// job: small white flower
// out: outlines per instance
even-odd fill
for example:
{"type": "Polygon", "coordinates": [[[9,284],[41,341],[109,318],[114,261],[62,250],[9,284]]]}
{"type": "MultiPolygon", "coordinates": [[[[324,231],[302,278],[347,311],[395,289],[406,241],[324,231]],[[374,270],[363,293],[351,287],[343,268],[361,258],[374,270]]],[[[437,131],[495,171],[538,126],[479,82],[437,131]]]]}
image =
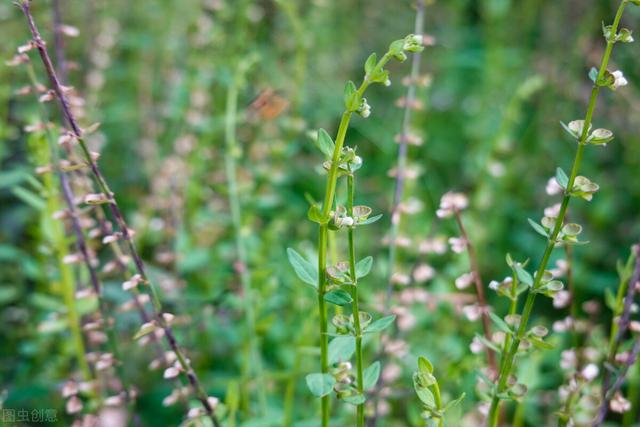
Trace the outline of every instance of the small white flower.
{"type": "Polygon", "coordinates": [[[484,349],[484,344],[476,337],[474,337],[470,345],[470,351],[475,354],[481,353],[484,349]]]}
{"type": "Polygon", "coordinates": [[[618,70],[611,73],[614,78],[613,88],[616,89],[620,87],[626,86],[628,83],[627,79],[623,75],[622,71],[618,70]]]}
{"type": "Polygon", "coordinates": [[[571,298],[570,292],[569,292],[565,290],[561,290],[563,291],[556,292],[553,297],[553,306],[558,309],[564,308],[568,306],[570,302],[571,298]]]}
{"type": "Polygon", "coordinates": [[[598,375],[599,373],[599,369],[596,364],[590,363],[582,369],[581,373],[580,373],[583,378],[589,382],[593,381],[598,375]]]}
{"type": "Polygon", "coordinates": [[[560,212],[561,207],[560,203],[558,203],[544,209],[544,216],[546,217],[553,218],[557,218],[560,212]]]}

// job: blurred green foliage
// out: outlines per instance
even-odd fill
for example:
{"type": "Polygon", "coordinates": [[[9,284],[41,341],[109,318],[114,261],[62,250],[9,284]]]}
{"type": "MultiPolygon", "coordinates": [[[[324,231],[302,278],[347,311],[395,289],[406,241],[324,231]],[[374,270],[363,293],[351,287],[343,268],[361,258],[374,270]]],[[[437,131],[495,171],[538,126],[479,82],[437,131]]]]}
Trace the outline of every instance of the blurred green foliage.
{"type": "MultiPolygon", "coordinates": [[[[318,369],[315,342],[315,294],[296,279],[287,262],[285,247],[294,245],[313,254],[314,227],[306,219],[306,194],[321,199],[320,159],[307,132],[322,127],[336,131],[344,81],[361,79],[363,62],[372,51],[383,52],[389,41],[413,31],[414,12],[409,1],[262,0],[138,1],[63,0],[64,22],[79,28],[81,37],[66,39],[67,58],[78,67],[70,72],[70,82],[87,99],[85,125],[100,121],[100,163],[137,235],[138,244],[153,276],[159,279],[168,311],[189,316],[189,326],[175,328],[210,393],[223,398],[237,385],[247,333],[239,281],[234,269],[235,251],[223,169],[226,90],[244,61],[254,61],[239,89],[238,158],[243,240],[248,248],[263,360],[267,372],[269,417],[251,418],[254,408],[242,400],[238,418],[243,426],[280,426],[290,410],[296,426],[316,426],[315,401],[304,385],[304,375],[318,369]],[[276,95],[263,110],[251,102],[271,88],[276,95]],[[284,99],[290,105],[274,119],[265,118],[284,99]],[[176,262],[164,263],[159,254],[173,253],[176,262]]],[[[425,203],[425,211],[405,219],[401,233],[412,238],[411,247],[400,250],[400,262],[406,272],[419,258],[416,245],[430,235],[455,235],[454,224],[434,220],[439,197],[451,188],[471,195],[471,208],[464,215],[486,282],[508,275],[504,254],[536,260],[544,247],[525,219],[540,217],[542,208],[550,204],[543,187],[559,165],[567,169],[575,149],[558,124],[581,116],[591,83],[586,75],[603,50],[600,20],[609,19],[615,6],[612,1],[476,0],[441,0],[427,6],[426,29],[437,41],[423,53],[422,66],[432,77],[432,85],[417,92],[425,110],[416,112],[413,126],[425,139],[423,146],[410,148],[411,163],[424,172],[405,191],[425,203]]],[[[0,336],[0,391],[7,391],[4,408],[60,408],[60,425],[68,425],[58,389],[76,367],[67,329],[54,324],[65,311],[44,224],[42,182],[32,171],[39,161],[23,129],[38,118],[33,98],[15,96],[16,89],[28,82],[24,68],[0,67],[0,336]]],[[[601,189],[590,204],[574,203],[569,216],[583,225],[589,245],[575,249],[574,259],[577,300],[603,299],[604,290],[617,285],[615,262],[627,256],[629,246],[638,239],[640,145],[637,118],[640,107],[636,45],[622,45],[613,59],[630,81],[613,103],[605,93],[596,112],[595,127],[605,124],[617,134],[607,150],[590,149],[583,163],[583,174],[599,182],[601,189]]],[[[391,412],[377,423],[382,426],[420,425],[418,399],[408,398],[418,355],[426,354],[436,367],[446,401],[466,392],[457,416],[473,409],[475,373],[484,361],[467,350],[477,326],[464,320],[450,303],[412,306],[417,325],[399,336],[409,343],[410,355],[402,359],[403,377],[388,399],[391,412]]],[[[393,104],[406,91],[400,82],[409,67],[393,63],[391,90],[376,88],[369,93],[372,119],[355,119],[347,140],[366,161],[359,177],[360,201],[388,214],[394,181],[386,173],[395,163],[402,111],[393,104]]],[[[141,392],[135,411],[141,425],[178,425],[184,413],[180,407],[163,408],[161,401],[172,389],[159,373],[147,371],[148,354],[129,339],[137,328],[135,315],[119,314],[120,334],[127,352],[126,374],[141,392]]],[[[522,372],[532,371],[531,396],[524,408],[528,425],[545,425],[554,409],[540,413],[544,394],[555,391],[561,382],[557,349],[522,363],[522,372]]],[[[380,239],[389,227],[389,215],[358,235],[375,261],[373,275],[361,292],[365,307],[375,307],[388,279],[387,251],[380,239]]],[[[8,1],[0,4],[1,57],[10,59],[17,45],[29,39],[24,18],[8,1]]],[[[446,255],[427,260],[438,272],[425,289],[435,294],[453,292],[453,280],[467,268],[465,258],[446,255]]],[[[34,1],[34,13],[52,47],[50,2],[34,1]]],[[[549,324],[564,315],[545,302],[538,305],[539,323],[549,324]]],[[[107,297],[114,304],[124,300],[118,280],[106,281],[107,297]]],[[[349,410],[338,409],[332,426],[350,425],[349,410]]],[[[625,18],[628,28],[637,28],[640,8],[633,8],[625,18]]],[[[606,328],[609,318],[603,308],[598,322],[606,328]]]]}

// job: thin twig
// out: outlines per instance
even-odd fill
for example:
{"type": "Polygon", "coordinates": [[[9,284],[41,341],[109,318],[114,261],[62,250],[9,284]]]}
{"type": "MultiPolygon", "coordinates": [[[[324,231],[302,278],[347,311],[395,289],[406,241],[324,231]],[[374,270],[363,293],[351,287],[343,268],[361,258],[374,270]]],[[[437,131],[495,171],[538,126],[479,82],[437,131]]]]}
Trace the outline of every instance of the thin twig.
{"type": "MultiPolygon", "coordinates": [[[[488,341],[492,341],[489,314],[489,308],[486,302],[482,280],[480,275],[480,271],[476,253],[465,228],[459,210],[455,208],[454,216],[462,237],[465,243],[474,281],[477,297],[482,319],[483,331],[485,337],[488,341]]],[[[487,347],[486,349],[489,368],[497,375],[497,371],[495,357],[493,350],[487,347]]]]}

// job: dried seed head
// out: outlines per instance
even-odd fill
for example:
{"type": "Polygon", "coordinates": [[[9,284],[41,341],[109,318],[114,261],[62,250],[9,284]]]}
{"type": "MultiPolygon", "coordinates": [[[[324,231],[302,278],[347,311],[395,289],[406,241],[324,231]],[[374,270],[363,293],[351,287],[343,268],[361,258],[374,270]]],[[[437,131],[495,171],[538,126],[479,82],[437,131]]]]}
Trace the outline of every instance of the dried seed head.
{"type": "Polygon", "coordinates": [[[32,50],[37,48],[37,44],[32,40],[29,40],[27,43],[18,47],[17,50],[19,54],[24,54],[32,50]]]}
{"type": "Polygon", "coordinates": [[[12,59],[5,62],[6,65],[10,67],[15,67],[22,64],[27,63],[28,63],[30,59],[29,58],[26,54],[16,54],[12,59]]]}
{"type": "Polygon", "coordinates": [[[41,103],[43,103],[51,101],[54,99],[55,99],[56,94],[55,93],[53,90],[48,90],[45,94],[41,95],[38,100],[41,103]]]}
{"type": "Polygon", "coordinates": [[[59,32],[63,34],[68,37],[78,37],[80,33],[79,29],[73,26],[63,24],[58,27],[59,32]]]}
{"type": "Polygon", "coordinates": [[[475,277],[473,273],[471,272],[472,273],[467,273],[463,274],[457,278],[456,277],[455,284],[456,288],[460,290],[462,290],[468,288],[473,282],[475,277]]]}
{"type": "Polygon", "coordinates": [[[163,377],[166,379],[173,379],[179,376],[180,372],[181,372],[179,368],[175,366],[171,366],[164,371],[163,377]]]}
{"type": "Polygon", "coordinates": [[[122,285],[122,289],[126,291],[130,290],[138,286],[138,284],[142,282],[143,281],[142,277],[138,274],[137,274],[133,276],[127,281],[125,281],[122,285]]]}

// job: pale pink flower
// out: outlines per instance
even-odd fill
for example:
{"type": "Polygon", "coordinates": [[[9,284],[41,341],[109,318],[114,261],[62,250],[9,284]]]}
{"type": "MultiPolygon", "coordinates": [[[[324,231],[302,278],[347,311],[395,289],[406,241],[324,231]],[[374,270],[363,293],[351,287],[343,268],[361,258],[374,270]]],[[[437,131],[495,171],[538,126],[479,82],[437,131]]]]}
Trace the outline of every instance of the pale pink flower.
{"type": "Polygon", "coordinates": [[[623,397],[621,393],[617,392],[613,397],[610,402],[610,408],[613,412],[622,413],[629,411],[631,408],[631,404],[628,400],[623,397]]]}
{"type": "Polygon", "coordinates": [[[442,197],[440,202],[440,206],[436,213],[439,218],[447,218],[453,215],[456,211],[460,211],[464,209],[468,206],[468,198],[464,194],[460,193],[450,192],[446,192],[442,197]]]}

